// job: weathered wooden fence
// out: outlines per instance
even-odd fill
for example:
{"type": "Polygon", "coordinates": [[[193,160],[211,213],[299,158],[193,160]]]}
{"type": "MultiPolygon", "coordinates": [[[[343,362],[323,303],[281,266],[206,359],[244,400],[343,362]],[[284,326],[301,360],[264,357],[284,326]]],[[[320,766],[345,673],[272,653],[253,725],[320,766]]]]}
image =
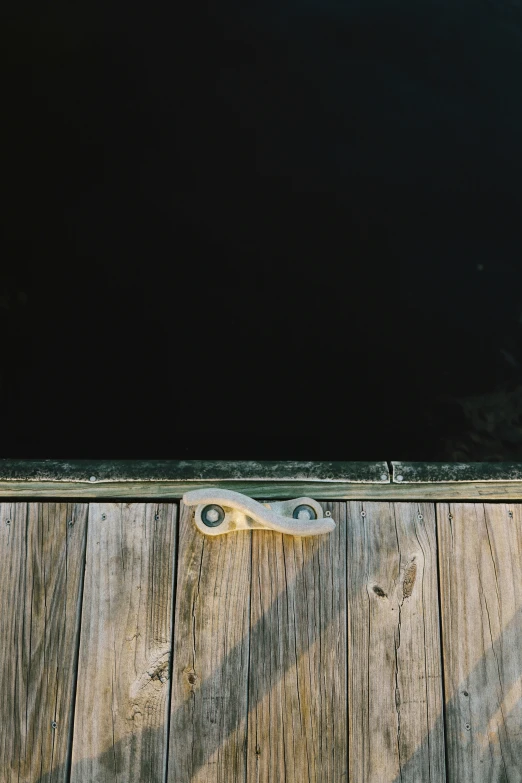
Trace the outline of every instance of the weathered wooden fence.
{"type": "Polygon", "coordinates": [[[55,475],[21,475],[22,467],[5,466],[0,485],[0,776],[1,783],[149,783],[437,783],[522,782],[522,479],[517,466],[467,468],[398,465],[390,479],[387,463],[338,467],[339,474],[319,475],[324,466],[307,466],[308,475],[284,476],[284,465],[269,475],[245,476],[252,467],[217,466],[215,475],[180,476],[179,463],[174,476],[98,479],[106,468],[89,466],[95,476],[66,475],[71,466],[47,466],[55,475]],[[193,512],[178,497],[189,486],[233,486],[257,498],[314,496],[337,523],[333,534],[299,539],[271,531],[242,531],[214,538],[205,537],[194,525],[193,512]]]}

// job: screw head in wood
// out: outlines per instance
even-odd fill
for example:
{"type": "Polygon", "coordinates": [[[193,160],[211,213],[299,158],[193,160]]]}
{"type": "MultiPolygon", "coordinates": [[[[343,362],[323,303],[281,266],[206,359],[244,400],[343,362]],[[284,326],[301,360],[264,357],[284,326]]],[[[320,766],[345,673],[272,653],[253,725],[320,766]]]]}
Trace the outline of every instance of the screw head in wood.
{"type": "Polygon", "coordinates": [[[225,513],[223,508],[216,504],[209,504],[202,509],[201,518],[204,524],[208,527],[217,527],[222,523],[225,517],[225,513]]]}
{"type": "Polygon", "coordinates": [[[51,723],[51,725],[52,729],[56,729],[57,727],[57,723],[54,719],[51,723]]]}
{"type": "Polygon", "coordinates": [[[104,513],[102,513],[101,518],[104,522],[107,518],[107,515],[104,513]]]}
{"type": "Polygon", "coordinates": [[[71,519],[70,521],[69,519],[68,526],[72,527],[74,525],[74,521],[71,519]]]}
{"type": "Polygon", "coordinates": [[[330,511],[326,511],[325,513],[325,517],[331,517],[331,513],[330,511]]]}
{"type": "Polygon", "coordinates": [[[419,520],[423,520],[423,516],[422,514],[418,514],[418,518],[419,520]]]}
{"type": "Polygon", "coordinates": [[[366,517],[366,513],[365,511],[361,511],[361,515],[362,517],[366,517]]]}
{"type": "Polygon", "coordinates": [[[294,519],[310,520],[318,518],[315,511],[310,505],[302,504],[297,506],[294,510],[292,515],[294,519]]]}
{"type": "Polygon", "coordinates": [[[11,521],[12,520],[8,519],[6,521],[6,525],[10,525],[11,521]]]}

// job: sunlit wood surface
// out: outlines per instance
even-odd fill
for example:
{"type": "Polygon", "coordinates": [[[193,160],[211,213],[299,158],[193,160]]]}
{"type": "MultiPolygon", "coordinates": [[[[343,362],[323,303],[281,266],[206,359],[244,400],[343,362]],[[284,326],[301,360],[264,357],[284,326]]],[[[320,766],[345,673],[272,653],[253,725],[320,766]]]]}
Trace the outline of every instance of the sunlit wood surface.
{"type": "Polygon", "coordinates": [[[338,525],[331,535],[299,539],[268,531],[243,531],[216,538],[204,537],[194,525],[193,510],[177,502],[3,502],[0,508],[0,783],[323,783],[522,783],[522,509],[515,503],[369,501],[363,498],[349,501],[325,500],[322,504],[338,525]]]}

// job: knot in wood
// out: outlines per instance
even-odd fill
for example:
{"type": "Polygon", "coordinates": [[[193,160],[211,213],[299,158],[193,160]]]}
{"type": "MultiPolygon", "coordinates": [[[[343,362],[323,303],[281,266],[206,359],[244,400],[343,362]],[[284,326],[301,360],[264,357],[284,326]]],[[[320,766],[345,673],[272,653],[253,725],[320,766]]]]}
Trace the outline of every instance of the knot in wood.
{"type": "Polygon", "coordinates": [[[403,598],[408,598],[412,595],[414,584],[416,579],[417,567],[416,562],[413,560],[406,570],[403,582],[403,598]]]}

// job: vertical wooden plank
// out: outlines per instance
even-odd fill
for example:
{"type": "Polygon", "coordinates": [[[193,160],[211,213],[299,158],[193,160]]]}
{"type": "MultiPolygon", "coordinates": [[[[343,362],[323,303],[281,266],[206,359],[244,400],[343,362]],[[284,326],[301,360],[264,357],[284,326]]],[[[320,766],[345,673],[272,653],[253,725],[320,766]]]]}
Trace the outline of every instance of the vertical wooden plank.
{"type": "Polygon", "coordinates": [[[164,781],[167,750],[167,730],[173,575],[176,534],[177,506],[172,503],[93,503],[90,507],[73,748],[72,783],[116,781],[160,783],[164,781]]]}
{"type": "Polygon", "coordinates": [[[82,577],[84,564],[87,505],[70,503],[21,503],[0,503],[0,778],[3,782],[66,783],[74,693],[82,577]]]}
{"type": "Polygon", "coordinates": [[[441,594],[448,758],[448,776],[451,781],[482,781],[518,783],[522,780],[522,514],[520,504],[442,503],[437,505],[441,583],[441,594]]]}
{"type": "Polygon", "coordinates": [[[248,745],[247,780],[251,783],[347,783],[346,640],[346,503],[324,503],[323,508],[330,511],[338,526],[330,535],[306,538],[296,538],[267,531],[253,532],[248,745]]]}
{"type": "Polygon", "coordinates": [[[444,742],[438,601],[435,517],[433,505],[424,503],[349,502],[348,507],[348,559],[349,737],[350,779],[359,783],[416,783],[420,781],[438,783],[445,780],[444,742]]]}
{"type": "Polygon", "coordinates": [[[169,782],[177,783],[241,783],[245,777],[251,556],[251,532],[243,531],[214,538],[205,537],[194,525],[194,509],[181,504],[176,613],[170,733],[169,782]]]}

